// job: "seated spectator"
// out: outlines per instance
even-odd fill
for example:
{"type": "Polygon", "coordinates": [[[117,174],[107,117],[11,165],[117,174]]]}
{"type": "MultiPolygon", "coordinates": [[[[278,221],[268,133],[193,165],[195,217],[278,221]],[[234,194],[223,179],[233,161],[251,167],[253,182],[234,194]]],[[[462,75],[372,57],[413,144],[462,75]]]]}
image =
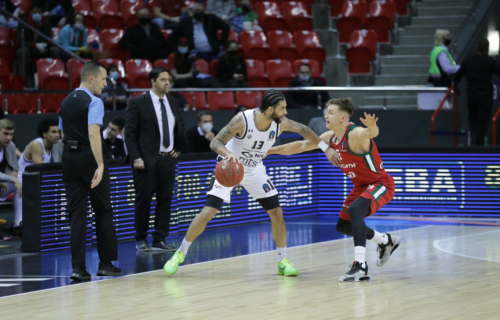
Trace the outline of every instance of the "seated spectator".
{"type": "MultiPolygon", "coordinates": [[[[330,99],[330,97],[327,91],[287,91],[285,95],[287,102],[288,108],[316,108],[323,105],[325,103],[330,99]],[[317,99],[319,95],[321,99],[317,99]]],[[[302,64],[299,68],[298,77],[291,80],[289,86],[290,87],[302,87],[317,86],[321,87],[325,84],[319,79],[311,77],[311,68],[309,64],[302,64]]]]}
{"type": "Polygon", "coordinates": [[[217,69],[218,67],[217,77],[225,88],[247,88],[248,84],[246,81],[247,74],[245,62],[244,58],[238,54],[238,45],[235,40],[228,41],[228,46],[225,55],[219,59],[217,69]]]}
{"type": "Polygon", "coordinates": [[[177,49],[174,54],[174,68],[170,72],[174,77],[176,81],[175,83],[177,88],[196,87],[196,80],[194,76],[194,71],[193,62],[190,55],[188,42],[186,38],[181,38],[177,44],[177,49]]]}
{"type": "Polygon", "coordinates": [[[126,109],[127,105],[127,101],[128,95],[126,91],[128,87],[127,85],[119,81],[120,73],[117,65],[113,64],[109,64],[107,68],[108,79],[107,80],[107,84],[103,91],[107,94],[104,102],[106,110],[113,110],[113,91],[116,90],[116,96],[115,94],[116,104],[116,110],[122,110],[126,109]],[[112,80],[110,79],[114,79],[114,85],[112,80]]]}
{"type": "Polygon", "coordinates": [[[243,112],[249,109],[249,107],[245,105],[241,105],[237,107],[235,113],[238,114],[239,112],[243,112]]]}
{"type": "Polygon", "coordinates": [[[154,19],[151,21],[155,24],[161,29],[174,29],[179,22],[181,17],[172,17],[165,14],[169,6],[172,2],[172,0],[152,0],[152,7],[154,19]]]}
{"type": "Polygon", "coordinates": [[[117,117],[110,121],[106,130],[106,136],[104,140],[104,155],[106,159],[119,159],[126,158],[126,154],[123,138],[120,138],[124,136],[119,134],[124,132],[123,131],[125,124],[124,118],[117,117]]]}
{"type": "MultiPolygon", "coordinates": [[[[181,106],[182,107],[184,111],[190,110],[190,106],[187,102],[184,96],[184,95],[179,92],[176,91],[174,92],[170,90],[168,94],[169,95],[175,98],[178,102],[179,106],[181,106]]],[[[176,81],[174,76],[170,73],[170,81],[169,79],[170,84],[170,88],[177,88],[175,82],[176,81]]]]}
{"type": "MultiPolygon", "coordinates": [[[[22,198],[22,189],[21,182],[17,179],[19,167],[16,152],[16,146],[12,141],[15,129],[15,123],[7,119],[2,119],[0,122],[0,201],[4,201],[8,198],[10,194],[14,193],[14,197],[22,198]]],[[[15,226],[11,226],[11,233],[18,234],[18,230],[22,230],[19,225],[15,226]]]]}
{"type": "Polygon", "coordinates": [[[213,122],[211,112],[203,111],[197,114],[197,122],[198,126],[194,127],[187,131],[186,136],[189,145],[187,153],[213,152],[210,147],[210,143],[219,132],[213,129],[213,122]]]}
{"type": "MultiPolygon", "coordinates": [[[[0,98],[0,120],[3,119],[4,119],[4,110],[2,104],[3,101],[0,98]]],[[[1,96],[2,83],[0,79],[0,94],[1,96]]]]}
{"type": "Polygon", "coordinates": [[[44,13],[44,17],[47,18],[52,26],[56,26],[60,28],[64,27],[67,23],[67,17],[70,17],[74,15],[74,9],[72,5],[72,0],[43,0],[44,8],[43,6],[44,13]]]}
{"type": "MultiPolygon", "coordinates": [[[[11,2],[12,1],[7,0],[4,0],[0,1],[0,8],[4,9],[15,17],[19,17],[19,16],[22,12],[23,11],[11,2]]],[[[18,27],[18,22],[12,18],[11,18],[0,13],[0,28],[6,28],[13,29],[18,27]]]]}
{"type": "MultiPolygon", "coordinates": [[[[57,39],[57,43],[64,47],[66,49],[78,55],[82,58],[92,59],[94,57],[90,52],[89,45],[87,39],[88,35],[85,26],[85,16],[81,13],[75,13],[71,18],[68,24],[63,27],[57,39]]],[[[64,61],[70,60],[70,55],[64,51],[60,50],[60,58],[64,61]]]]}
{"type": "Polygon", "coordinates": [[[310,121],[308,127],[310,128],[319,136],[328,130],[326,127],[326,122],[325,118],[327,111],[328,105],[328,101],[326,101],[323,106],[323,115],[318,117],[312,117],[310,121]]]}
{"type": "Polygon", "coordinates": [[[236,6],[234,0],[207,0],[207,13],[213,14],[225,22],[228,23],[230,19],[236,17],[236,6]]]}
{"type": "MultiPolygon", "coordinates": [[[[46,118],[40,122],[37,128],[37,132],[38,138],[32,141],[27,145],[18,162],[19,172],[18,170],[17,178],[21,183],[23,173],[28,166],[35,164],[61,162],[62,160],[62,153],[63,147],[62,143],[59,139],[60,135],[58,126],[59,122],[58,118],[46,118]]],[[[11,234],[17,236],[22,236],[22,202],[21,197],[14,197],[15,218],[11,230],[11,234]]]]}
{"type": "MultiPolygon", "coordinates": [[[[26,66],[30,59],[43,58],[57,58],[59,50],[55,47],[50,46],[47,41],[30,30],[24,28],[21,24],[18,28],[18,38],[19,48],[17,52],[17,57],[16,61],[18,74],[25,74],[21,69],[22,65],[26,66]],[[24,47],[21,46],[23,28],[24,30],[24,47]]],[[[23,20],[32,27],[50,38],[51,35],[49,22],[43,17],[42,13],[43,13],[41,4],[34,2],[31,8],[30,15],[23,20]]]]}
{"type": "Polygon", "coordinates": [[[237,17],[240,19],[233,19],[232,21],[233,29],[239,31],[244,30],[248,31],[251,30],[258,31],[262,31],[262,28],[258,24],[258,15],[254,9],[251,6],[250,0],[241,0],[241,6],[237,10],[237,17]]]}
{"type": "Polygon", "coordinates": [[[121,47],[130,51],[132,59],[146,59],[153,62],[159,59],[167,59],[170,52],[169,47],[159,27],[155,24],[151,23],[150,13],[147,8],[142,8],[137,12],[139,24],[126,29],[125,33],[119,43],[121,47]]]}
{"type": "Polygon", "coordinates": [[[193,5],[193,18],[182,19],[169,38],[170,43],[178,43],[179,39],[183,37],[187,39],[190,51],[197,54],[199,58],[204,59],[208,62],[222,55],[220,51],[226,44],[229,34],[230,29],[228,24],[224,23],[221,19],[212,14],[205,14],[205,10],[202,3],[197,3],[193,5]],[[217,30],[222,30],[220,41],[218,37],[217,30]]]}

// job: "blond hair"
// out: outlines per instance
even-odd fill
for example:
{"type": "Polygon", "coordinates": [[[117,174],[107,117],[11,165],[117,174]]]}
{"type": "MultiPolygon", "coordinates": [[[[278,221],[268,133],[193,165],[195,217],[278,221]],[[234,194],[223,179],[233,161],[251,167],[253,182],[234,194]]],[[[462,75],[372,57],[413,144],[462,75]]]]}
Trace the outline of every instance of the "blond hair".
{"type": "Polygon", "coordinates": [[[12,121],[8,119],[4,119],[0,120],[0,130],[3,129],[7,130],[11,130],[15,129],[15,123],[12,121]]]}
{"type": "Polygon", "coordinates": [[[354,111],[354,107],[352,101],[352,100],[349,96],[348,98],[344,98],[332,99],[328,101],[328,105],[337,105],[339,110],[342,111],[346,112],[349,116],[350,117],[353,115],[354,111]]]}
{"type": "Polygon", "coordinates": [[[445,29],[437,29],[434,35],[434,43],[436,46],[443,45],[444,41],[443,38],[450,35],[450,31],[445,29]]]}

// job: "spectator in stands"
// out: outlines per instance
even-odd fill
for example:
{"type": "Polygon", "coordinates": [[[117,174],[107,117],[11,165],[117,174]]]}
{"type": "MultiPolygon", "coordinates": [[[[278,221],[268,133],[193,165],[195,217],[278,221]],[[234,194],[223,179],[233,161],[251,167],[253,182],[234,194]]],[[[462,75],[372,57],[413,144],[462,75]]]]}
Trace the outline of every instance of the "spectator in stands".
{"type": "Polygon", "coordinates": [[[248,88],[248,83],[246,82],[247,76],[246,65],[243,57],[238,54],[238,44],[235,40],[230,40],[225,54],[218,62],[218,66],[217,77],[225,88],[248,88]]]}
{"type": "Polygon", "coordinates": [[[463,62],[459,71],[457,72],[455,80],[457,84],[465,74],[467,82],[467,89],[469,130],[471,135],[471,143],[474,145],[484,145],[487,132],[488,125],[491,118],[491,114],[493,103],[493,92],[492,79],[494,74],[500,77],[500,64],[493,58],[488,56],[489,48],[489,40],[482,38],[477,43],[477,52],[473,55],[466,58],[463,62]]]}
{"type": "Polygon", "coordinates": [[[109,64],[107,68],[108,79],[107,80],[107,85],[103,90],[107,95],[104,101],[105,107],[108,111],[113,109],[113,90],[116,90],[116,96],[115,94],[116,104],[116,110],[122,110],[126,109],[127,105],[127,101],[128,95],[126,91],[128,87],[127,85],[119,81],[120,73],[117,65],[113,64],[109,64]]]}
{"type": "Polygon", "coordinates": [[[199,58],[204,59],[208,62],[222,55],[220,51],[226,44],[229,34],[230,29],[228,24],[224,23],[221,19],[212,14],[205,14],[205,10],[202,3],[197,3],[193,5],[193,19],[182,19],[169,38],[170,43],[177,43],[181,37],[185,37],[188,42],[190,50],[197,54],[199,58]],[[220,40],[218,38],[217,30],[221,30],[222,32],[220,40]]]}
{"type": "Polygon", "coordinates": [[[262,31],[262,28],[258,24],[258,15],[254,9],[251,6],[250,0],[241,0],[241,6],[237,10],[237,16],[243,18],[238,20],[232,20],[234,26],[235,23],[239,24],[241,20],[241,26],[240,30],[244,30],[248,31],[251,30],[258,31],[262,31]]]}
{"type": "Polygon", "coordinates": [[[243,112],[249,109],[249,107],[245,105],[241,105],[236,108],[236,112],[234,113],[238,114],[239,112],[243,112]]]}
{"type": "Polygon", "coordinates": [[[107,127],[106,132],[106,137],[104,140],[104,155],[106,159],[122,159],[126,158],[125,148],[123,139],[120,138],[124,136],[119,134],[124,132],[123,131],[125,124],[124,118],[118,117],[110,121],[107,127]]]}
{"type": "Polygon", "coordinates": [[[328,106],[328,102],[327,100],[323,106],[323,115],[318,117],[312,117],[310,121],[308,126],[319,136],[328,130],[326,127],[326,123],[325,118],[327,111],[328,106]]]}
{"type": "MultiPolygon", "coordinates": [[[[2,104],[3,101],[0,100],[0,120],[4,119],[4,110],[2,104]]],[[[2,83],[0,79],[0,94],[1,96],[2,83]]]]}
{"type": "Polygon", "coordinates": [[[174,62],[175,68],[172,69],[171,72],[176,81],[175,83],[177,88],[196,87],[196,80],[194,76],[194,71],[193,62],[190,56],[188,40],[185,38],[181,38],[177,44],[177,49],[174,54],[174,62]]]}
{"type": "MultiPolygon", "coordinates": [[[[16,17],[20,17],[19,16],[22,12],[22,10],[13,4],[11,1],[7,0],[0,0],[0,7],[10,13],[16,17]]],[[[18,27],[18,22],[12,18],[6,16],[0,13],[0,28],[6,28],[13,29],[18,27]]]]}
{"type": "MultiPolygon", "coordinates": [[[[16,62],[17,66],[18,74],[24,74],[21,69],[22,65],[26,66],[30,59],[35,58],[58,58],[58,49],[49,45],[46,40],[39,36],[35,33],[28,29],[25,29],[21,24],[18,28],[18,43],[21,44],[22,40],[22,34],[24,29],[24,47],[19,45],[16,62]]],[[[45,35],[50,38],[51,37],[50,26],[49,22],[43,17],[42,13],[43,13],[41,4],[34,2],[31,8],[30,15],[25,18],[24,22],[45,35]]]]}
{"type": "MultiPolygon", "coordinates": [[[[75,13],[71,18],[68,24],[63,27],[57,39],[57,43],[64,47],[66,49],[78,55],[82,58],[92,59],[94,57],[90,52],[89,46],[87,39],[87,31],[85,27],[85,16],[81,13],[75,13]]],[[[60,58],[64,61],[70,60],[70,55],[64,51],[60,50],[60,58]]]]}
{"type": "Polygon", "coordinates": [[[449,87],[452,81],[450,77],[460,69],[460,65],[457,65],[448,50],[446,46],[450,45],[451,41],[451,38],[449,30],[437,29],[434,36],[435,46],[431,52],[430,59],[431,62],[429,70],[429,77],[428,82],[435,87],[449,87]]]}
{"type": "MultiPolygon", "coordinates": [[[[287,91],[285,95],[288,108],[316,108],[323,105],[325,103],[330,99],[328,92],[324,91],[305,91],[287,91]]],[[[305,63],[300,65],[297,78],[295,78],[290,81],[289,87],[304,87],[315,86],[321,87],[325,84],[319,79],[311,77],[311,66],[305,63]]]]}
{"type": "MultiPolygon", "coordinates": [[[[184,95],[179,92],[175,92],[169,91],[168,95],[169,95],[175,98],[177,101],[180,107],[185,111],[189,110],[190,109],[190,105],[187,102],[184,96],[184,95]]],[[[175,78],[171,73],[170,75],[170,88],[177,88],[175,84],[175,78]]]]}
{"type": "Polygon", "coordinates": [[[155,24],[151,23],[150,13],[147,8],[141,8],[137,14],[139,23],[126,30],[124,35],[119,43],[121,47],[130,51],[132,59],[146,59],[153,62],[159,59],[167,59],[170,52],[169,47],[159,27],[155,24]]]}
{"type": "Polygon", "coordinates": [[[228,23],[230,19],[236,17],[236,3],[232,0],[207,0],[207,13],[213,14],[225,22],[228,23]]]}
{"type": "Polygon", "coordinates": [[[172,17],[166,14],[167,11],[173,0],[152,0],[152,6],[154,18],[152,21],[155,24],[161,29],[174,29],[179,22],[181,17],[172,17]]]}
{"type": "Polygon", "coordinates": [[[67,23],[67,17],[72,17],[74,14],[74,9],[72,5],[72,0],[44,0],[43,3],[44,16],[50,21],[51,26],[56,26],[60,28],[64,27],[67,23]]]}
{"type": "Polygon", "coordinates": [[[198,126],[194,127],[187,131],[186,136],[188,140],[189,147],[186,153],[213,152],[210,147],[210,143],[218,133],[218,131],[213,129],[213,121],[211,113],[206,111],[203,111],[197,114],[197,122],[198,126]]]}

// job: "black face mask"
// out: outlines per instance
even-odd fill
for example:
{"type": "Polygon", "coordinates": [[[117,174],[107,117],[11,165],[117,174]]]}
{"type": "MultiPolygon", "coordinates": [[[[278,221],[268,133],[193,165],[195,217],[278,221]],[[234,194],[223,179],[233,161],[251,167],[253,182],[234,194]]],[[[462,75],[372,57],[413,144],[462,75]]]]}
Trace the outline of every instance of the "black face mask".
{"type": "Polygon", "coordinates": [[[228,50],[227,52],[230,57],[235,57],[238,53],[238,51],[236,50],[228,50]]]}
{"type": "Polygon", "coordinates": [[[199,21],[203,20],[205,13],[201,11],[198,11],[194,13],[194,16],[195,20],[199,21]]]}
{"type": "Polygon", "coordinates": [[[139,18],[138,20],[140,24],[144,26],[145,25],[147,25],[151,23],[151,19],[149,18],[139,18]]]}
{"type": "Polygon", "coordinates": [[[251,10],[251,8],[249,4],[244,4],[241,6],[243,14],[248,14],[251,10]]]}
{"type": "Polygon", "coordinates": [[[446,47],[447,46],[451,44],[451,39],[444,39],[443,43],[446,47]]]}

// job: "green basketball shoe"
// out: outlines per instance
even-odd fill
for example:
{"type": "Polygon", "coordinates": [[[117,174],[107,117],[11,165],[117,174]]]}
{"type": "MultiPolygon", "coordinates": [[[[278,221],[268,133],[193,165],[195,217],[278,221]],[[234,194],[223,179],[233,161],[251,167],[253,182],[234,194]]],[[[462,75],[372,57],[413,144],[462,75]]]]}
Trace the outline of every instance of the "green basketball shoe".
{"type": "Polygon", "coordinates": [[[185,256],[181,250],[177,250],[173,256],[168,260],[163,269],[165,273],[171,276],[175,275],[177,271],[179,264],[184,262],[185,258],[185,256]]]}
{"type": "Polygon", "coordinates": [[[279,262],[278,267],[278,275],[291,276],[298,276],[298,270],[294,268],[292,263],[287,259],[289,258],[285,258],[279,262]]]}

